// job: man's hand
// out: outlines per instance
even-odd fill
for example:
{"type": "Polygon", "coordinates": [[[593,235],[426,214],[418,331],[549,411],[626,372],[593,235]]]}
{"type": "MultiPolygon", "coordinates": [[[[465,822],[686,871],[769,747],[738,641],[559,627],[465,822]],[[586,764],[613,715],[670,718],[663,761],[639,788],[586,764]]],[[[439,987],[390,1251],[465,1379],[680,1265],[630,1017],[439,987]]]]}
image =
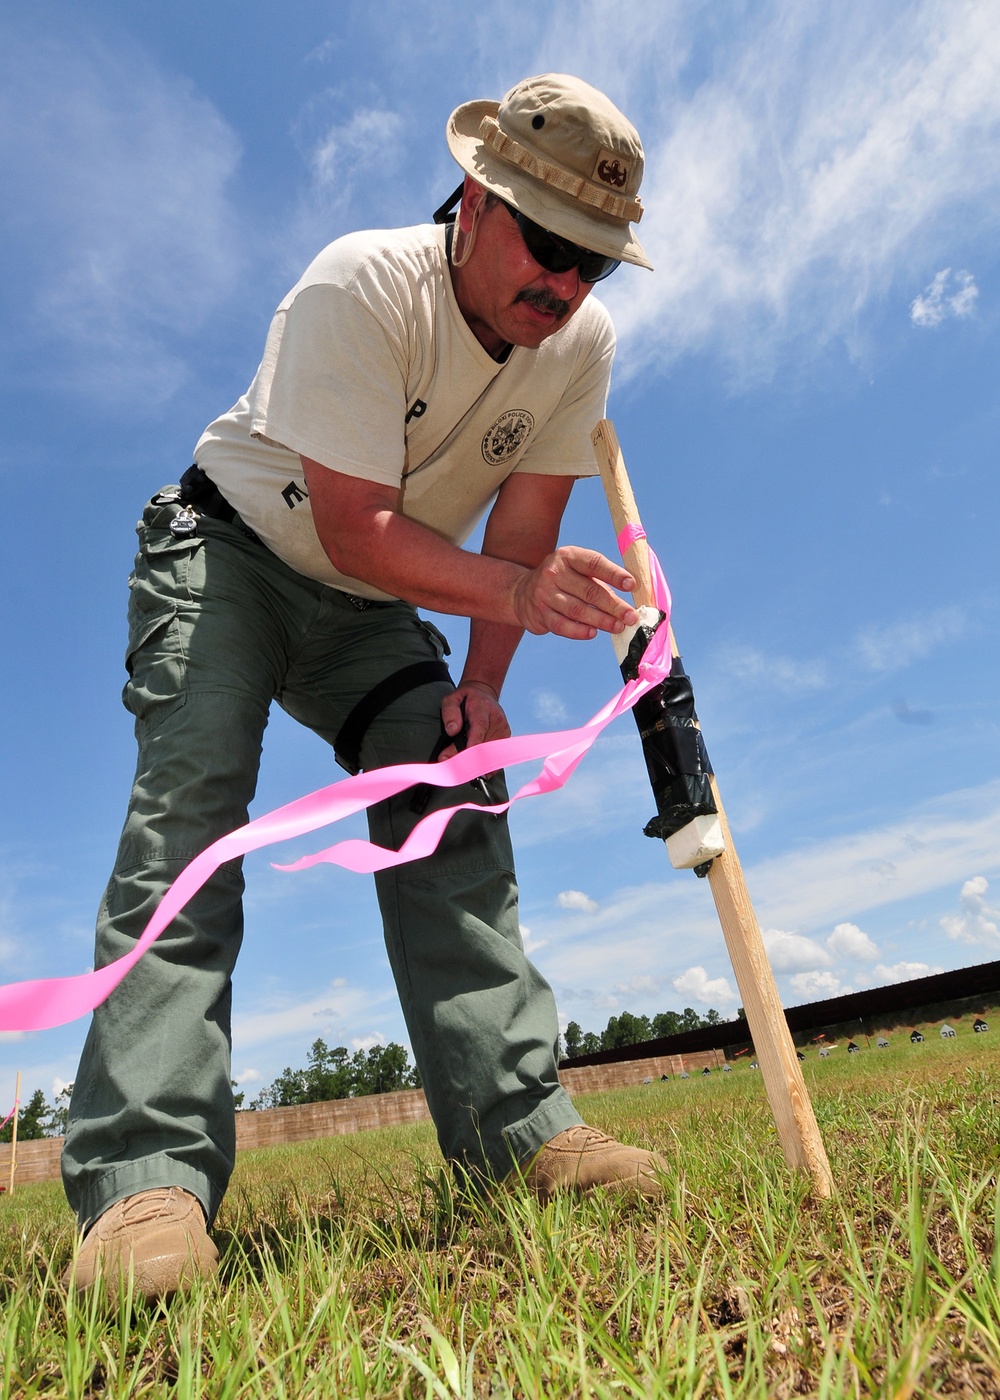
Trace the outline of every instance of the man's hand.
{"type": "Polygon", "coordinates": [[[515,582],[512,593],[518,623],[535,635],[549,632],[572,639],[591,639],[600,631],[618,633],[637,622],[638,615],[632,605],[618,596],[613,589],[632,591],[636,581],[624,569],[596,551],[574,546],[564,546],[557,549],[515,582]]]}
{"type": "MultiPolygon", "coordinates": [[[[511,732],[506,716],[493,689],[485,682],[470,680],[463,681],[455,691],[445,697],[442,703],[442,719],[446,732],[451,736],[459,736],[466,726],[466,747],[471,747],[487,740],[508,738],[511,732]]],[[[440,755],[438,761],[444,761],[454,756],[459,750],[453,742],[440,755]]]]}

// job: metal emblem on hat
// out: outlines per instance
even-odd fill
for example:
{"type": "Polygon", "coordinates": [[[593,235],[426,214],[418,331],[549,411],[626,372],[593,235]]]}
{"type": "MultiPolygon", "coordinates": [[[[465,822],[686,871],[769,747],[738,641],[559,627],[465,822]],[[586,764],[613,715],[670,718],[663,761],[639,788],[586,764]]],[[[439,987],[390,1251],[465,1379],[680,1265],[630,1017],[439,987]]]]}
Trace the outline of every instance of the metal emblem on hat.
{"type": "Polygon", "coordinates": [[[482,439],[482,455],[489,464],[496,465],[507,461],[519,452],[523,446],[534,425],[533,415],[525,409],[511,409],[502,414],[488,430],[482,439]]]}

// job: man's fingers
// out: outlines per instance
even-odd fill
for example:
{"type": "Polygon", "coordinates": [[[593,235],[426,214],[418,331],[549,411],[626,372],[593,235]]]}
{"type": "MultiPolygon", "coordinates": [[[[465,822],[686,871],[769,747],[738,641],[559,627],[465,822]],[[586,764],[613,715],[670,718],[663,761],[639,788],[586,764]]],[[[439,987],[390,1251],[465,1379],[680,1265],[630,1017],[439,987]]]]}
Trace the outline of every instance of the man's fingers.
{"type": "Polygon", "coordinates": [[[509,737],[511,732],[503,708],[493,695],[474,683],[468,683],[444,698],[440,709],[447,734],[461,735],[464,728],[464,742],[449,744],[438,757],[439,762],[446,761],[462,749],[490,740],[509,737]],[[457,718],[457,726],[452,727],[457,718]]]}
{"type": "MultiPolygon", "coordinates": [[[[442,721],[447,735],[458,735],[463,728],[464,720],[461,695],[457,690],[444,697],[441,706],[442,721]]],[[[453,748],[446,756],[452,756],[453,748]]]]}
{"type": "Polygon", "coordinates": [[[599,631],[617,633],[636,623],[638,615],[630,600],[618,596],[615,587],[630,590],[636,586],[635,579],[621,566],[595,551],[573,546],[565,546],[558,549],[527,574],[518,585],[515,605],[521,624],[534,634],[550,632],[573,639],[589,639],[599,631]]]}
{"type": "Polygon", "coordinates": [[[600,581],[622,591],[631,592],[636,586],[636,581],[622,565],[611,560],[596,551],[574,546],[565,546],[556,552],[565,556],[576,572],[600,581]]]}
{"type": "Polygon", "coordinates": [[[635,579],[621,566],[597,552],[568,545],[556,551],[553,561],[565,596],[555,601],[561,612],[569,604],[569,614],[573,619],[609,630],[601,615],[606,615],[630,626],[637,618],[630,600],[622,598],[613,590],[617,588],[629,591],[636,586],[635,579]],[[593,610],[591,614],[581,610],[574,599],[593,610]]]}
{"type": "Polygon", "coordinates": [[[638,615],[630,600],[621,597],[603,581],[591,575],[571,571],[563,574],[559,581],[563,586],[555,590],[548,602],[555,613],[572,622],[590,628],[613,632],[618,632],[635,623],[638,615]]]}
{"type": "Polygon", "coordinates": [[[465,698],[465,713],[468,725],[467,746],[471,747],[490,739],[505,738],[510,736],[510,728],[501,705],[496,701],[473,689],[468,691],[465,698]]]}
{"type": "Polygon", "coordinates": [[[576,621],[581,621],[606,630],[619,631],[637,621],[638,615],[630,600],[622,598],[605,585],[594,580],[589,580],[580,594],[571,595],[565,600],[569,615],[576,621]],[[605,619],[610,619],[610,625],[605,619]]]}

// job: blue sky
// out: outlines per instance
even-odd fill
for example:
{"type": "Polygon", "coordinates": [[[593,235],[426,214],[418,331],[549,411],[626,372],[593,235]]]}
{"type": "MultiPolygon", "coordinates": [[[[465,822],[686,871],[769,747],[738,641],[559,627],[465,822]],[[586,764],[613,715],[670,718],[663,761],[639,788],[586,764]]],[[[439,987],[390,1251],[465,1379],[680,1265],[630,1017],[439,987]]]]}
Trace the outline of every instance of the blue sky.
{"type": "MultiPolygon", "coordinates": [[[[5,800],[0,818],[0,981],[81,971],[91,965],[93,917],[116,847],[133,760],[130,719],[120,705],[126,580],[143,500],[186,468],[201,428],[245,390],[274,306],[322,244],[350,229],[421,222],[459,180],[442,138],[449,110],[542,70],[572,71],[607,91],[638,125],[648,153],[641,235],[657,271],[624,268],[601,288],[621,342],[611,408],[649,534],[675,591],[675,617],[709,747],[784,1000],[789,1004],[1000,957],[1000,766],[997,548],[1000,326],[1000,14],[981,2],[813,5],[802,0],[554,0],[549,6],[248,1],[37,3],[0,11],[0,350],[5,800]]],[[[554,987],[562,1018],[599,1030],[611,1014],[693,1006],[731,1014],[740,1001],[706,884],[670,868],[661,846],[640,834],[653,809],[631,720],[617,722],[561,794],[525,804],[513,818],[527,942],[554,987]]],[[[268,863],[328,843],[323,837],[248,860],[247,936],[236,980],[234,1072],[252,1094],[321,1035],[334,1045],[405,1039],[369,881],[327,867],[289,876],[268,863]]],[[[610,644],[527,639],[504,694],[515,732],[582,722],[617,684],[610,644]]],[[[339,773],[321,743],[275,712],[268,732],[257,813],[328,782],[339,773]]],[[[73,1076],[84,1024],[0,1041],[0,1111],[10,1106],[15,1069],[48,1094],[73,1076]]],[[[614,550],[603,494],[593,481],[576,488],[562,539],[614,550]]],[[[460,655],[464,625],[444,622],[460,655]]]]}

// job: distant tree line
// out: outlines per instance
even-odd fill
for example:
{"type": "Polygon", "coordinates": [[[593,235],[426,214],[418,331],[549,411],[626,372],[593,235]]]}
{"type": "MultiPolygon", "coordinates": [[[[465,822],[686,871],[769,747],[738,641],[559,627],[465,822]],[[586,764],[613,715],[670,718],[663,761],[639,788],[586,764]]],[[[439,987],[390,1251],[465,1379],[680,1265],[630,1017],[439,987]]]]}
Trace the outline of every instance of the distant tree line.
{"type": "Polygon", "coordinates": [[[298,1069],[288,1067],[250,1103],[250,1109],[265,1109],[347,1098],[353,1098],[405,1089],[421,1087],[419,1072],[410,1063],[406,1049],[398,1044],[377,1045],[351,1054],[345,1046],[331,1048],[319,1037],[310,1048],[306,1067],[298,1069]]]}
{"type": "Polygon", "coordinates": [[[570,1058],[628,1046],[721,1023],[722,1018],[716,1009],[709,1009],[704,1018],[688,1006],[682,1012],[665,1011],[651,1018],[645,1015],[638,1016],[626,1011],[610,1018],[604,1031],[599,1034],[591,1031],[583,1032],[578,1022],[570,1021],[562,1039],[564,1058],[570,1058]]]}

